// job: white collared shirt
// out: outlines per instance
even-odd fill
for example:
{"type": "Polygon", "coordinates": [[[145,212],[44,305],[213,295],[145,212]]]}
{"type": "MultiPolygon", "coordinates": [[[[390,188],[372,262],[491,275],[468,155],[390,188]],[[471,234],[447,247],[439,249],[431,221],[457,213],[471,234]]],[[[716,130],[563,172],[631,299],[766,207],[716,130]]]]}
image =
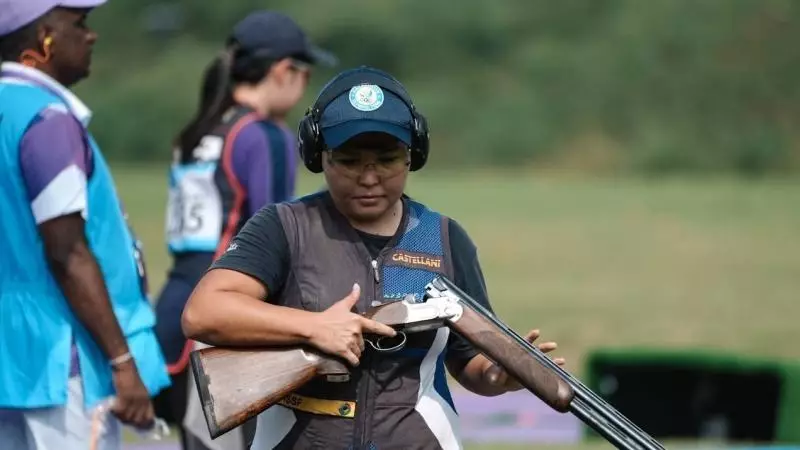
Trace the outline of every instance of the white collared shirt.
{"type": "MultiPolygon", "coordinates": [[[[38,145],[28,146],[22,141],[20,149],[20,167],[29,195],[32,196],[30,205],[36,223],[40,224],[55,218],[78,212],[86,219],[88,213],[87,178],[85,153],[91,152],[78,140],[66,139],[62,138],[43,143],[40,136],[38,145]]],[[[78,97],[56,80],[41,71],[13,62],[3,62],[0,66],[0,83],[36,86],[40,86],[60,98],[63,103],[57,101],[41,110],[40,117],[49,120],[63,120],[57,116],[67,117],[79,133],[81,125],[86,130],[92,116],[91,111],[78,97]]],[[[25,134],[34,133],[36,126],[51,126],[36,123],[25,134]]]]}

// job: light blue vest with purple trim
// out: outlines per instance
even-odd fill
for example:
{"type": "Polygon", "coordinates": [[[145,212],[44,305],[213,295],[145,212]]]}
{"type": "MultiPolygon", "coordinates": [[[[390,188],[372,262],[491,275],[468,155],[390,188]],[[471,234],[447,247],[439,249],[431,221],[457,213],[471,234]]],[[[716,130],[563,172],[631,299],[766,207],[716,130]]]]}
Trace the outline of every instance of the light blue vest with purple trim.
{"type": "MultiPolygon", "coordinates": [[[[67,399],[67,384],[70,366],[70,348],[73,337],[78,348],[86,407],[91,407],[114,393],[109,363],[95,342],[74,315],[51,272],[44,255],[44,248],[29,202],[19,163],[20,142],[29,125],[42,110],[54,104],[66,106],[66,102],[52,91],[32,83],[5,82],[0,77],[0,173],[4,173],[0,180],[0,246],[0,408],[31,408],[64,405],[67,399]]],[[[113,308],[143,381],[152,395],[170,384],[164,360],[154,334],[154,314],[148,299],[138,244],[128,225],[107,164],[91,134],[87,130],[86,139],[91,148],[94,167],[87,187],[88,213],[85,231],[89,245],[101,269],[113,308]]]]}

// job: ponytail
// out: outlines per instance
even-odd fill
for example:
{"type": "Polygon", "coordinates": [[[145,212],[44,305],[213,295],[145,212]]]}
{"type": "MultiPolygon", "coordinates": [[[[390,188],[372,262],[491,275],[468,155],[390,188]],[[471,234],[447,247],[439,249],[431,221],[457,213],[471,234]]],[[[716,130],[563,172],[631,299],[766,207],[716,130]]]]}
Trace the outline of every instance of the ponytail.
{"type": "Polygon", "coordinates": [[[230,45],[207,66],[203,79],[200,103],[194,118],[182,129],[176,140],[176,157],[183,162],[190,160],[192,151],[198,146],[202,138],[210,132],[219,122],[225,112],[235,104],[233,93],[232,71],[235,54],[239,47],[235,43],[230,45]]]}

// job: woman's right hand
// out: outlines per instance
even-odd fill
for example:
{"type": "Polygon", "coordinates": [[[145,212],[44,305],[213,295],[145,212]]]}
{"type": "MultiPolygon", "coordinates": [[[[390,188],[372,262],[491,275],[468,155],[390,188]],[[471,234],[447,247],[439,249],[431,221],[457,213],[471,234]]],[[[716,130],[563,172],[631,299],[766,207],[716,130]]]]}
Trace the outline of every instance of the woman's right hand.
{"type": "Polygon", "coordinates": [[[344,358],[354,366],[358,365],[362,353],[365,347],[363,333],[372,333],[392,337],[396,335],[396,330],[384,324],[367,318],[352,311],[360,296],[360,286],[356,283],[349,294],[326,310],[315,315],[315,320],[309,324],[312,328],[309,343],[326,353],[344,358]]]}

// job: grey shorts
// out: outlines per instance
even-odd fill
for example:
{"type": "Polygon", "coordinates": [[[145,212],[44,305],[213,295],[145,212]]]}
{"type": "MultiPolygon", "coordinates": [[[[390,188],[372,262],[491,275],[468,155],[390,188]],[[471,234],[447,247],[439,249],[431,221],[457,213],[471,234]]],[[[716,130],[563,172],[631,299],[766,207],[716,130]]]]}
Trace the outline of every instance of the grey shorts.
{"type": "Polygon", "coordinates": [[[61,407],[42,408],[19,410],[0,409],[0,449],[39,450],[122,450],[120,423],[114,416],[108,414],[100,415],[84,410],[82,385],[80,377],[72,377],[68,383],[68,403],[61,407]]]}

